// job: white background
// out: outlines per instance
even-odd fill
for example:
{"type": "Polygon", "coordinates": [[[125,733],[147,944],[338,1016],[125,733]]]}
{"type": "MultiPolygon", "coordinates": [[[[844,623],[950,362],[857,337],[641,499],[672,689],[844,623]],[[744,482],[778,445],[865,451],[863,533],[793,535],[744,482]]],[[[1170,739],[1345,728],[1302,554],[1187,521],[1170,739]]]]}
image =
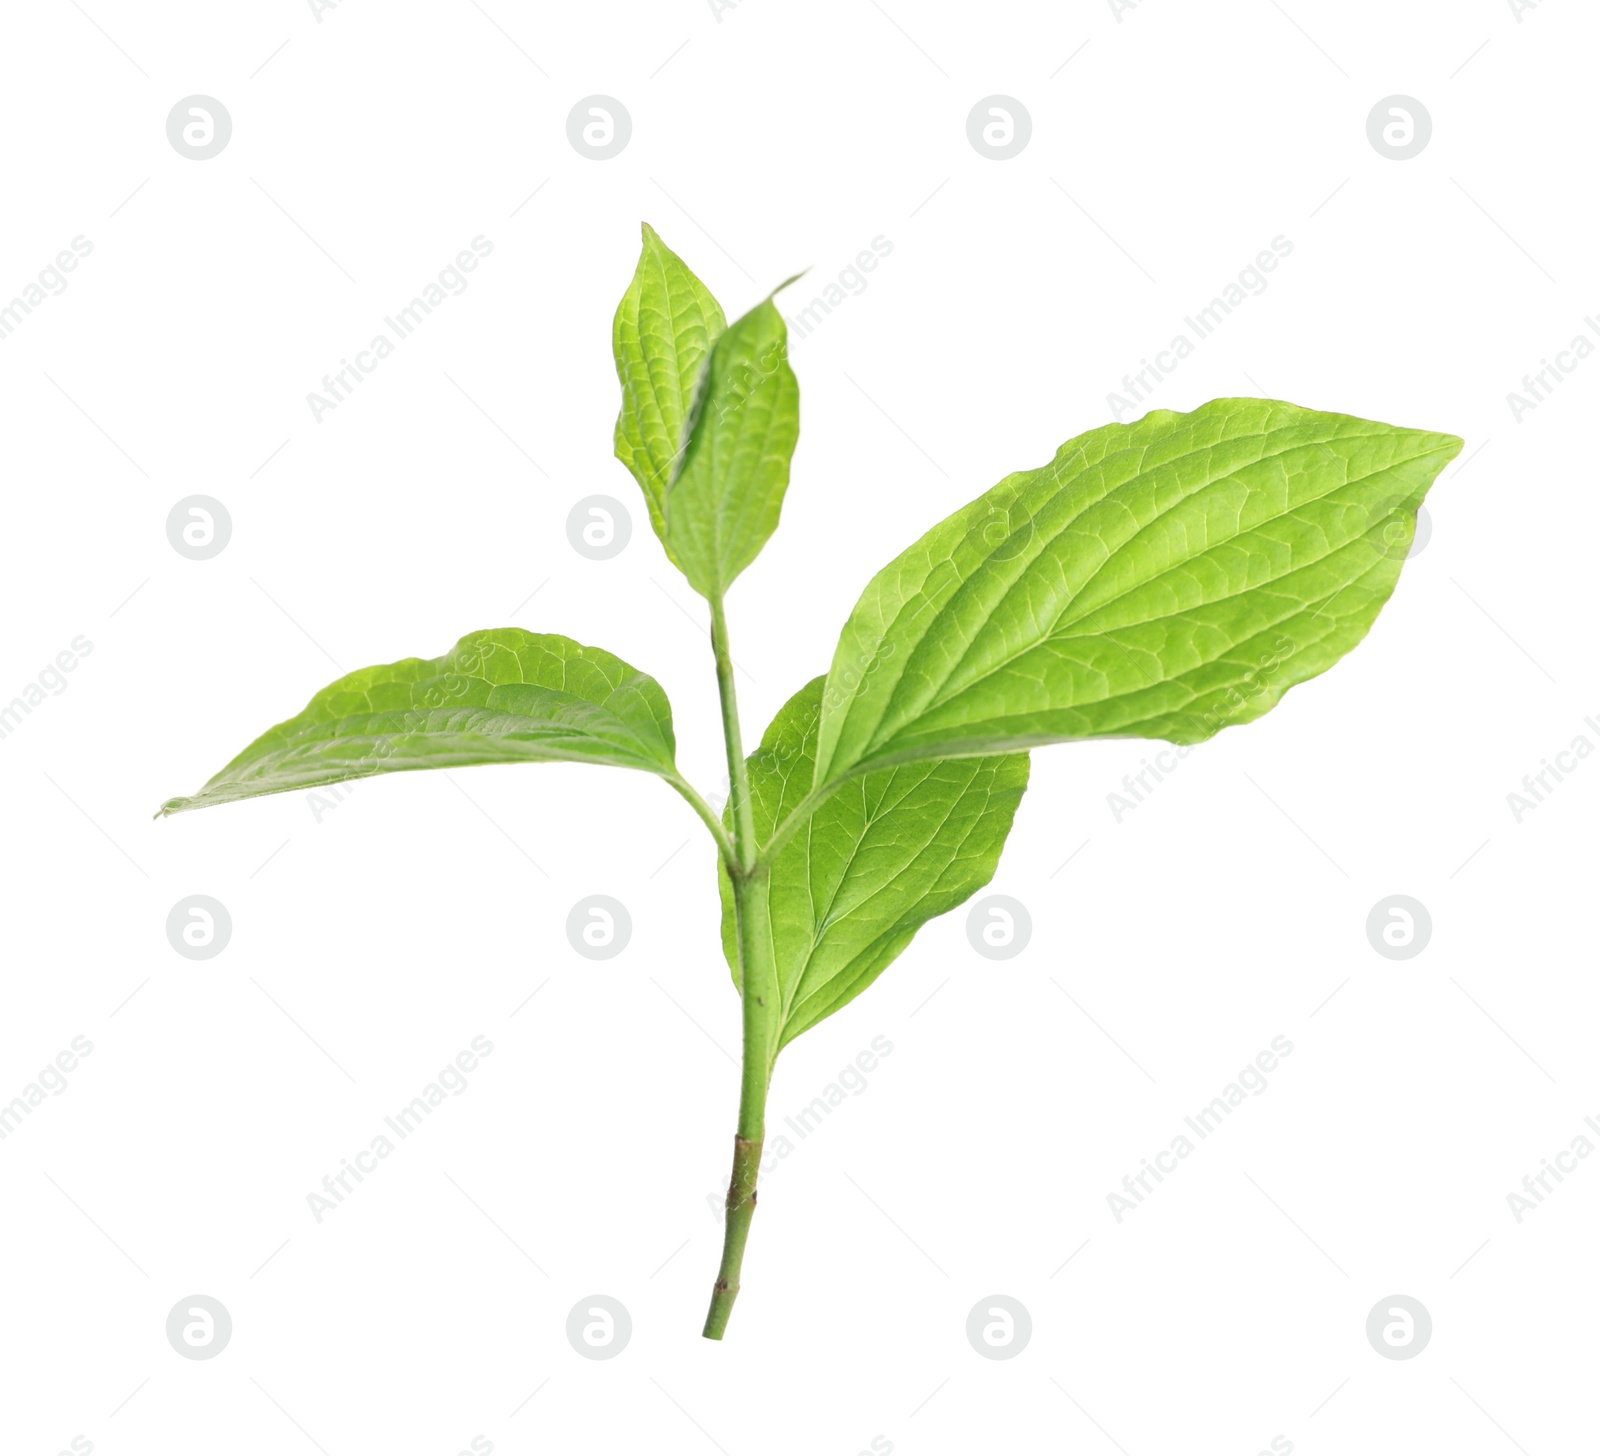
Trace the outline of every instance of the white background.
{"type": "Polygon", "coordinates": [[[8,1453],[301,1453],[452,1456],[481,1435],[497,1451],[800,1453],[1179,1452],[1556,1453],[1592,1449],[1600,1157],[1586,1161],[1518,1223],[1506,1200],[1595,1115],[1592,758],[1518,824],[1505,797],[1600,714],[1592,647],[1596,359],[1518,423],[1505,397],[1599,313],[1593,207],[1595,14],[1577,2],[1344,0],[944,5],[847,0],[537,6],[516,0],[234,4],[54,0],[6,13],[4,299],[82,234],[94,251],[0,346],[6,488],[0,700],[10,701],[81,633],[94,650],[1,744],[6,902],[0,1098],[13,1097],[77,1035],[95,1050],[0,1146],[0,1446],[8,1453]],[[718,948],[712,849],[685,806],[644,775],[576,767],[485,768],[366,781],[321,819],[303,794],[151,822],[342,669],[444,651],[467,630],[512,624],[601,644],[660,678],[673,700],[683,767],[710,792],[720,777],[714,688],[700,605],[662,555],[609,438],[617,404],[609,319],[646,218],[737,314],[804,266],[792,313],[881,234],[893,252],[794,353],[804,426],[781,530],[729,600],[747,739],[829,655],[868,575],[955,506],[1112,416],[1106,396],[1279,234],[1294,253],[1150,401],[1169,408],[1258,393],[1465,437],[1429,502],[1433,531],[1366,644],[1260,722],[1207,744],[1119,824],[1106,800],[1152,745],[1117,742],[1043,750],[994,887],[1031,908],[1033,941],[1011,962],[977,957],[960,912],[930,926],[878,985],[783,1055],[771,1095],[774,1128],[880,1035],[893,1054],[766,1182],[728,1340],[701,1341],[736,1099],[737,1002],[718,948]],[[1266,1087],[1120,1224],[1106,1198],[1277,1035],[1295,1046],[1266,1087]],[[478,1034],[495,1045],[468,1085],[319,1224],[306,1198],[478,1034]],[[320,424],[305,397],[479,234],[494,251],[449,301],[320,424]],[[581,960],[565,938],[568,909],[593,892],[625,902],[634,936],[615,961],[581,960]],[[564,1335],[568,1309],[597,1292],[628,1307],[634,1336],[618,1359],[580,1360],[564,1335]],[[195,1292],[223,1302],[235,1331],[217,1359],[181,1360],[164,1336],[168,1310],[195,1292]],[[1433,940],[1415,960],[1383,960],[1364,934],[1369,909],[1398,892],[1429,907],[1433,940]],[[166,941],[168,910],[198,892],[229,907],[233,939],[215,960],[183,960],[166,941]],[[965,1338],[968,1310],[998,1292],[1029,1308],[1034,1336],[1014,1360],[981,1360],[965,1338]],[[1367,1311],[1393,1293],[1421,1300],[1435,1331],[1417,1359],[1382,1360],[1365,1338],[1367,1311]],[[986,160],[966,140],[968,110],[995,92],[1024,102],[1034,135],[1014,161],[986,160]],[[580,157],[565,136],[573,103],[596,92],[624,101],[634,136],[613,161],[580,157]],[[572,503],[598,492],[633,512],[630,548],[596,564],[567,544],[572,503]],[[1427,105],[1433,142],[1402,164],[1368,144],[1368,111],[1397,92],[1427,105]],[[167,544],[168,510],[198,492],[232,513],[229,548],[195,563],[167,544]],[[204,163],[168,145],[166,114],[196,92],[226,104],[233,140],[204,163]]]}

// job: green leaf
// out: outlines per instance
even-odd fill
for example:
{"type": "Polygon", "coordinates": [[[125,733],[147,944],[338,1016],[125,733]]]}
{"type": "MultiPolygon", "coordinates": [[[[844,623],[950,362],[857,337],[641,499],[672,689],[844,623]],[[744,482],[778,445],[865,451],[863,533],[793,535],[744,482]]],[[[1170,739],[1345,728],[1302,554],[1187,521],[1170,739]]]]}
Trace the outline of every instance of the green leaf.
{"type": "Polygon", "coordinates": [[[643,769],[676,781],[671,707],[659,683],[607,652],[556,635],[540,635],[513,628],[477,632],[464,637],[447,656],[431,660],[414,658],[353,672],[320,691],[301,714],[265,732],[191,798],[174,798],[162,806],[166,814],[268,794],[307,788],[380,773],[492,763],[565,760],[643,769]]]}
{"type": "Polygon", "coordinates": [[[663,501],[680,462],[688,424],[706,359],[716,338],[725,328],[724,313],[711,293],[647,223],[642,225],[643,245],[635,274],[617,309],[613,325],[613,350],[623,397],[614,437],[615,453],[642,486],[655,533],[666,543],[663,501]]]}
{"type": "Polygon", "coordinates": [[[695,589],[707,598],[719,598],[741,571],[753,561],[776,528],[789,479],[790,463],[799,430],[798,383],[788,361],[784,318],[769,298],[731,325],[715,342],[679,475],[668,490],[665,505],[668,549],[695,589]]]}
{"type": "MultiPolygon", "coordinates": [[[[954,760],[926,760],[860,776],[829,795],[772,860],[769,898],[772,939],[782,1003],[776,1048],[786,1044],[858,996],[902,952],[925,922],[955,908],[991,880],[1029,776],[1028,755],[1012,754],[954,760]]],[[[804,801],[811,789],[824,682],[820,676],[798,692],[778,713],[747,765],[757,834],[763,840],[804,801]]],[[[721,870],[723,945],[737,985],[739,962],[731,885],[725,865],[721,870]]]]}
{"type": "Polygon", "coordinates": [[[1395,586],[1424,495],[1461,440],[1263,400],[1222,399],[1186,415],[1159,410],[1132,424],[1102,427],[1063,445],[1050,465],[1013,475],[935,528],[872,579],[843,631],[828,679],[818,753],[819,781],[913,759],[1009,751],[1064,739],[1134,736],[1191,744],[1269,711],[1287,689],[1324,671],[1362,640],[1395,586]]]}

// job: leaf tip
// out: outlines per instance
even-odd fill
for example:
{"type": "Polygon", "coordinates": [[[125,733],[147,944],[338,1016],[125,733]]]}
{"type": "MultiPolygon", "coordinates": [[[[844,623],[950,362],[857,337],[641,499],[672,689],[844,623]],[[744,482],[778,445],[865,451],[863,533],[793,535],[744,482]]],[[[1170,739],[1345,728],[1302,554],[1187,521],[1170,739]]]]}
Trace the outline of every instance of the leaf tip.
{"type": "Polygon", "coordinates": [[[810,265],[778,284],[769,294],[766,301],[771,302],[779,293],[804,277],[812,270],[810,265]]]}
{"type": "Polygon", "coordinates": [[[1465,439],[1448,433],[1417,430],[1409,432],[1421,448],[1427,474],[1425,489],[1430,489],[1437,484],[1444,471],[1461,453],[1465,446],[1465,439]]]}

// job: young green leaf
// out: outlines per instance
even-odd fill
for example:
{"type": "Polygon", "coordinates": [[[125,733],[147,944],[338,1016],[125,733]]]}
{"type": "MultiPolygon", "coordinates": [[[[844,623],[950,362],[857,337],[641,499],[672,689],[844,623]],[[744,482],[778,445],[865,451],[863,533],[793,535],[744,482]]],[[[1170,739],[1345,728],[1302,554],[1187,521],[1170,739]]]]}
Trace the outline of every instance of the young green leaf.
{"type": "Polygon", "coordinates": [[[1144,736],[1191,744],[1267,712],[1288,688],[1324,671],[1362,640],[1395,586],[1426,490],[1463,443],[1459,439],[1261,400],[1221,399],[1186,415],[1157,410],[1136,423],[1098,428],[1064,445],[1049,465],[1014,475],[936,527],[872,579],[842,633],[828,679],[817,754],[819,783],[873,767],[928,757],[996,753],[1077,737],[1144,736]]]}
{"type": "Polygon", "coordinates": [[[663,500],[679,465],[695,397],[712,343],[726,328],[723,311],[708,289],[647,223],[642,225],[643,244],[635,274],[617,309],[613,324],[613,350],[623,397],[614,437],[615,453],[641,485],[655,533],[666,543],[663,500]]]}
{"type": "Polygon", "coordinates": [[[164,814],[383,773],[487,763],[569,760],[641,769],[677,781],[670,705],[659,683],[609,653],[559,636],[500,629],[470,633],[446,656],[428,661],[415,658],[353,672],[320,691],[301,714],[265,732],[191,797],[168,800],[164,814]]]}
{"type": "Polygon", "coordinates": [[[668,549],[695,589],[707,598],[719,598],[741,571],[753,561],[776,528],[789,479],[790,462],[799,431],[798,384],[787,358],[786,325],[770,298],[733,323],[715,342],[678,477],[667,491],[665,506],[668,549]]]}
{"type": "MultiPolygon", "coordinates": [[[[990,881],[1030,775],[1026,753],[977,758],[926,760],[860,776],[828,796],[774,858],[770,870],[769,913],[781,1007],[775,1022],[772,1054],[859,995],[903,951],[924,923],[955,908],[990,881]]],[[[763,840],[804,801],[812,786],[824,681],[820,676],[799,691],[779,711],[747,765],[757,832],[763,840]]],[[[725,866],[720,870],[724,950],[738,985],[739,955],[732,886],[725,866]]]]}

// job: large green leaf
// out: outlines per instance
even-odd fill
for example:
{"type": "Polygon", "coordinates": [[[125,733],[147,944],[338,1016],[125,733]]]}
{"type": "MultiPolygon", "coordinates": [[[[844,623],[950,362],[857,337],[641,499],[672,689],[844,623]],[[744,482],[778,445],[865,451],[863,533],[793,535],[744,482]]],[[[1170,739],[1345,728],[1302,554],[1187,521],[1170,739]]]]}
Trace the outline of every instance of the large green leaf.
{"type": "MultiPolygon", "coordinates": [[[[770,869],[771,932],[782,1005],[776,1047],[784,1045],[858,996],[898,956],[925,922],[956,907],[991,880],[1028,779],[1029,761],[1025,753],[953,760],[926,760],[860,776],[831,794],[777,854],[770,869]]],[[[819,677],[798,692],[778,713],[747,765],[756,832],[763,842],[811,791],[824,679],[819,677]]],[[[721,870],[724,950],[737,982],[739,963],[731,886],[725,865],[721,870]]]]}
{"type": "Polygon", "coordinates": [[[170,813],[382,773],[487,763],[568,760],[643,769],[676,781],[671,707],[659,683],[609,653],[559,636],[500,629],[469,634],[446,656],[431,660],[412,658],[351,673],[320,691],[302,713],[263,734],[191,797],[168,800],[161,812],[170,813]]]}
{"type": "Polygon", "coordinates": [[[636,272],[617,309],[613,325],[613,350],[623,396],[614,436],[615,453],[635,477],[644,492],[653,529],[666,542],[663,500],[679,465],[695,397],[712,343],[725,328],[724,313],[711,293],[647,223],[642,225],[643,244],[636,272]]]}
{"type": "Polygon", "coordinates": [[[1414,530],[1416,512],[1435,476],[1462,446],[1459,439],[1261,400],[1222,399],[1187,415],[1159,410],[1132,424],[1102,427],[1063,445],[1050,465],[1013,475],[935,528],[872,579],[844,628],[829,676],[818,750],[818,781],[919,758],[993,753],[1075,738],[1139,735],[1190,744],[1267,712],[1288,688],[1326,670],[1363,638],[1394,588],[1414,530]]]}
{"type": "Polygon", "coordinates": [[[798,383],[788,363],[786,325],[770,298],[736,321],[715,341],[680,470],[666,495],[667,540],[670,552],[696,590],[709,598],[719,598],[740,572],[753,561],[776,528],[789,479],[790,463],[799,430],[798,383]]]}

